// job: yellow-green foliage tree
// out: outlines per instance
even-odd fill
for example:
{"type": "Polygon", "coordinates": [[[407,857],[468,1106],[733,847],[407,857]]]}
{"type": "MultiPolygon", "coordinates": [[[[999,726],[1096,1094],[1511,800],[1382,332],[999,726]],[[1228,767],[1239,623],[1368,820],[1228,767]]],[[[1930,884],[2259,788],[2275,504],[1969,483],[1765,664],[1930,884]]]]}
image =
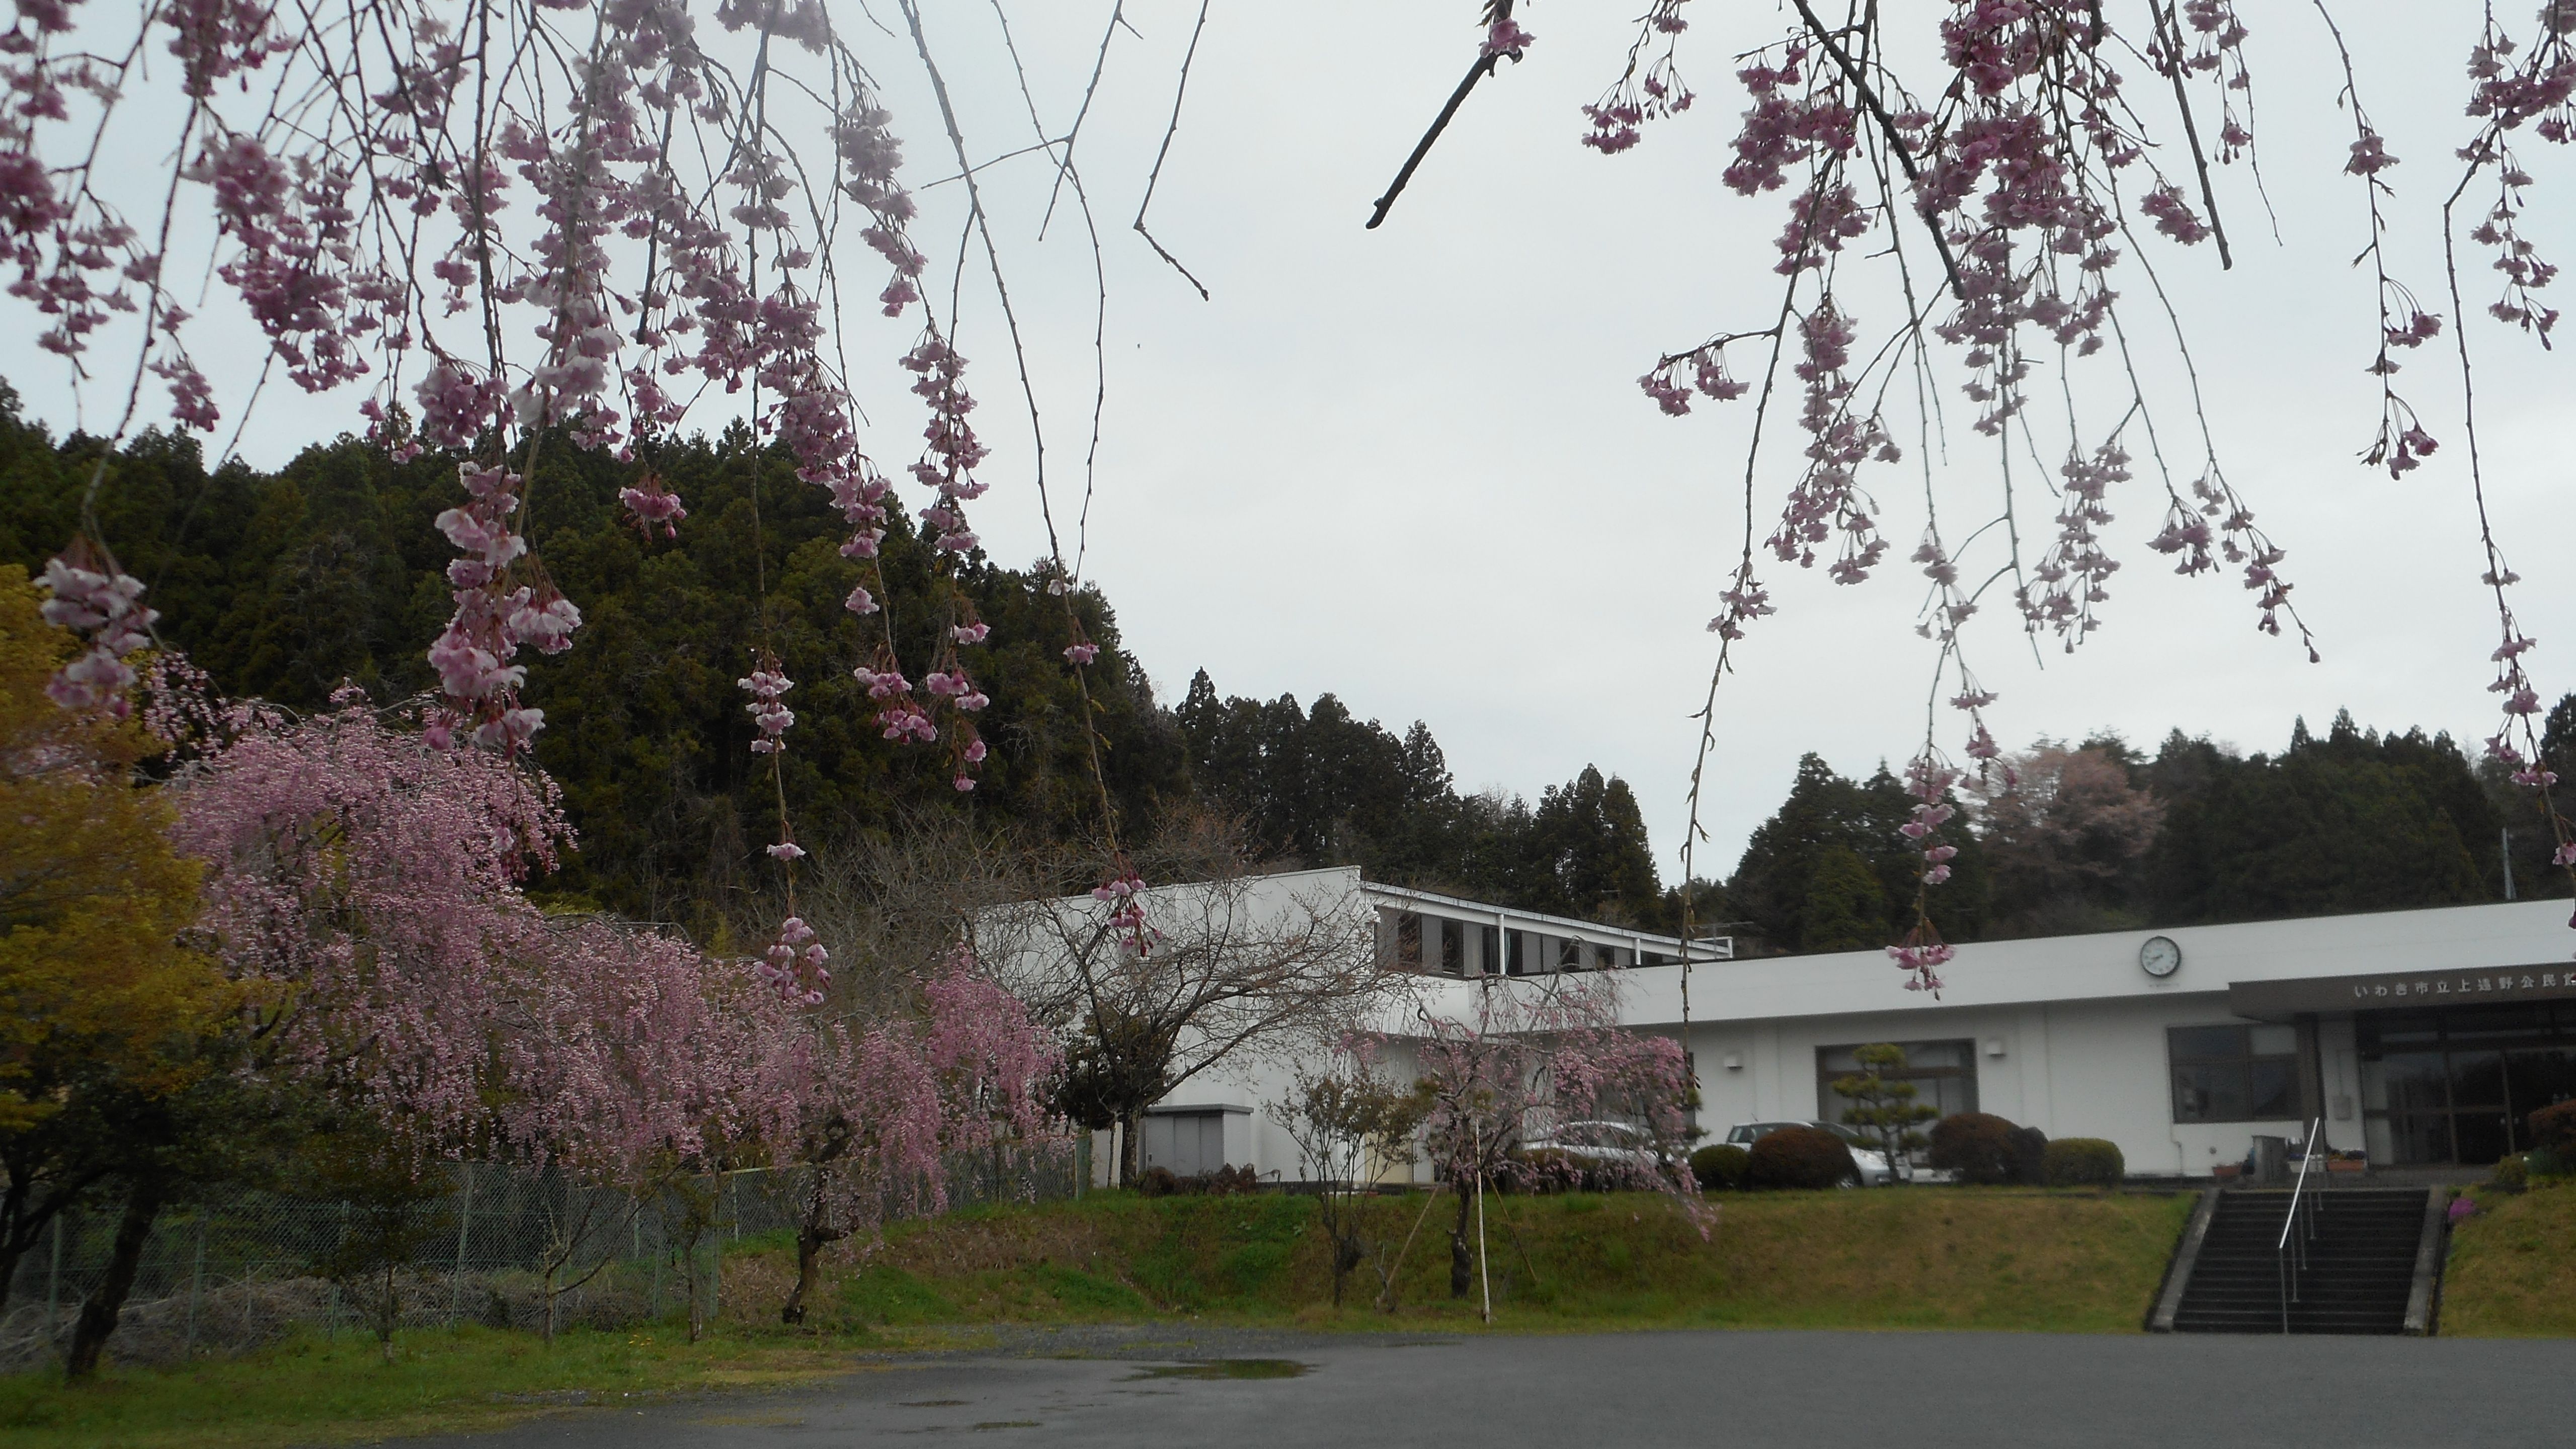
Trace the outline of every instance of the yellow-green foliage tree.
{"type": "Polygon", "coordinates": [[[70,634],[45,622],[26,572],[0,566],[0,1213],[0,1310],[17,1263],[61,1211],[127,1170],[126,1156],[157,1111],[206,1070],[205,1042],[222,1018],[229,988],[212,961],[182,944],[197,911],[198,867],[173,851],[166,836],[167,806],[136,770],[160,745],[139,723],[101,713],[68,714],[46,696],[47,679],[78,647],[70,634]]]}

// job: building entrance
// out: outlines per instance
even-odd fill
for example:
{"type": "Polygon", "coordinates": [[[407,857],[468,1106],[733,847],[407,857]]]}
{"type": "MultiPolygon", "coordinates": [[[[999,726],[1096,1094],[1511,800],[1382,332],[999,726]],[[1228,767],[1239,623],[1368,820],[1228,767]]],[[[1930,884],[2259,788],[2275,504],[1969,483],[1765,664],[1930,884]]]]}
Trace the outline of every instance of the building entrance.
{"type": "Polygon", "coordinates": [[[2576,1002],[2556,1001],[2361,1013],[2355,1018],[2369,1158],[2380,1163],[2484,1165],[2533,1146],[2527,1116],[2536,1109],[2576,1096],[2576,1002]]]}

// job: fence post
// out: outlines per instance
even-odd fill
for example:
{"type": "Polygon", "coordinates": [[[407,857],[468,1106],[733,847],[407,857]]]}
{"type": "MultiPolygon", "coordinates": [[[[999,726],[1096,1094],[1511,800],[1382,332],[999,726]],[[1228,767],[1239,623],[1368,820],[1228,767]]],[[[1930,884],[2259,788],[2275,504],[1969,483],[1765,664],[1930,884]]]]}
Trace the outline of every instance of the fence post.
{"type": "Polygon", "coordinates": [[[56,1332],[64,1241],[66,1212],[58,1211],[54,1219],[47,1303],[47,1331],[50,1336],[56,1332]]]}
{"type": "MultiPolygon", "coordinates": [[[[331,1284],[327,1301],[325,1327],[326,1342],[335,1338],[344,1298],[340,1283],[335,1279],[331,1284]]],[[[337,1232],[333,1244],[335,1255],[345,1249],[351,1205],[344,1201],[339,1204],[337,1232]]]]}
{"type": "Polygon", "coordinates": [[[207,1214],[201,1206],[198,1217],[185,1343],[185,1353],[192,1358],[195,1345],[202,1293],[207,1214]]]}
{"type": "Polygon", "coordinates": [[[459,1218],[457,1251],[451,1278],[451,1304],[448,1326],[453,1327],[461,1311],[462,1280],[465,1269],[473,1203],[474,1173],[472,1163],[460,1163],[460,1169],[464,1182],[459,1218]]]}

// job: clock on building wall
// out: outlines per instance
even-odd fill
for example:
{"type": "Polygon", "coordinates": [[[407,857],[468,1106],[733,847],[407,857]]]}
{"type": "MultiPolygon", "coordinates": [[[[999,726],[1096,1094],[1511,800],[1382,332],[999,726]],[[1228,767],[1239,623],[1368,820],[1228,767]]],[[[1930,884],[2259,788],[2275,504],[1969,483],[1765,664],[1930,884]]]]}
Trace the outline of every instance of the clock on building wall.
{"type": "Polygon", "coordinates": [[[2159,935],[2149,938],[2141,945],[2138,958],[2140,966],[2150,976],[2160,980],[2175,975],[2182,963],[2182,955],[2179,945],[2169,937],[2159,935]]]}

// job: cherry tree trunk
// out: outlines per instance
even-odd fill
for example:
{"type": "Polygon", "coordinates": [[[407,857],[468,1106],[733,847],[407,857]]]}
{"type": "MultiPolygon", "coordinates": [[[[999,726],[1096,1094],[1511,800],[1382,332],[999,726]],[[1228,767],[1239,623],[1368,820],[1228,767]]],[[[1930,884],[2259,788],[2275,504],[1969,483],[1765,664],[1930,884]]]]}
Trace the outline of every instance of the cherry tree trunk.
{"type": "Polygon", "coordinates": [[[116,1328],[123,1304],[132,1288],[146,1243],[162,1205],[166,1185],[158,1176],[148,1175],[137,1179],[130,1190],[114,1242],[106,1275],[98,1290],[83,1303],[66,1359],[67,1379],[76,1383],[95,1374],[105,1343],[116,1328]]]}
{"type": "Polygon", "coordinates": [[[797,1280],[781,1311],[781,1322],[788,1325],[801,1325],[805,1319],[805,1304],[819,1277],[819,1254],[834,1238],[811,1226],[800,1228],[797,1241],[798,1257],[797,1280]]]}
{"type": "Polygon", "coordinates": [[[1470,1238],[1471,1193],[1463,1189],[1458,1192],[1457,1220],[1451,1231],[1451,1255],[1450,1292],[1453,1299],[1466,1299],[1472,1291],[1474,1279],[1474,1261],[1470,1238]]]}

